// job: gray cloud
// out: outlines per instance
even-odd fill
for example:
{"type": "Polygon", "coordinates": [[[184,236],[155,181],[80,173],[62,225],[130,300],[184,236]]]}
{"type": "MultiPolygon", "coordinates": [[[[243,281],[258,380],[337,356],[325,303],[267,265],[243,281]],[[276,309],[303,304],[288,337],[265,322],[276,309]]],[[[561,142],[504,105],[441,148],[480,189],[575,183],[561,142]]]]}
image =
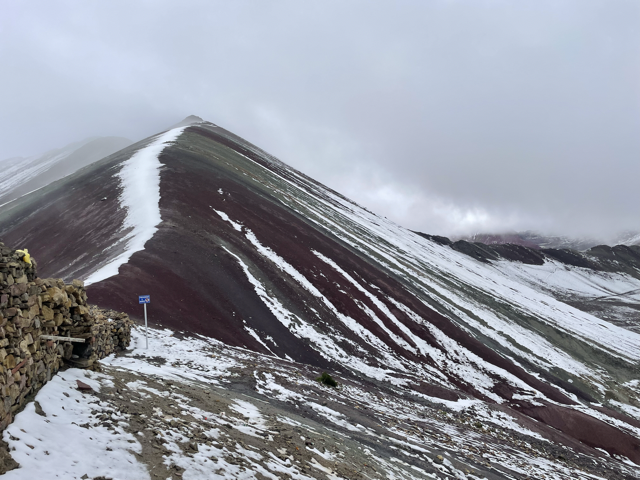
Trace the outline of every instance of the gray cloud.
{"type": "Polygon", "coordinates": [[[499,1],[365,2],[105,2],[22,2],[4,1],[0,18],[0,158],[38,153],[88,136],[115,135],[138,139],[156,132],[193,113],[224,126],[362,204],[411,228],[445,234],[492,230],[537,229],[561,233],[603,235],[640,226],[640,67],[639,3],[635,2],[503,2],[499,1]]]}

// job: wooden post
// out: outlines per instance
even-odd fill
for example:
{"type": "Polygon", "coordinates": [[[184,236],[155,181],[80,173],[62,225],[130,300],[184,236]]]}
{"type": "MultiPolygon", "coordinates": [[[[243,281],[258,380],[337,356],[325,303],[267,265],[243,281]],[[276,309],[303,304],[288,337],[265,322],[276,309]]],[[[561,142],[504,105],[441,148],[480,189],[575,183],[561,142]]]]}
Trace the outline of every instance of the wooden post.
{"type": "Polygon", "coordinates": [[[39,339],[44,340],[65,341],[81,343],[85,343],[86,339],[81,338],[67,337],[60,336],[46,335],[40,335],[39,339]]]}

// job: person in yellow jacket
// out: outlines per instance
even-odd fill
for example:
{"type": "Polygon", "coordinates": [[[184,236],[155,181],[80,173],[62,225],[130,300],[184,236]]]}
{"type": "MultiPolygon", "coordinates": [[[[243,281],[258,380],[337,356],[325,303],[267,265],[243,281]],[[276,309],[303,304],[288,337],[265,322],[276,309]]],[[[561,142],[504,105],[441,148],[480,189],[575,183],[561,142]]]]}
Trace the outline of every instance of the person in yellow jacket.
{"type": "Polygon", "coordinates": [[[29,254],[27,249],[23,249],[25,250],[16,250],[16,253],[23,258],[21,259],[26,263],[30,265],[32,265],[30,254],[29,254]]]}

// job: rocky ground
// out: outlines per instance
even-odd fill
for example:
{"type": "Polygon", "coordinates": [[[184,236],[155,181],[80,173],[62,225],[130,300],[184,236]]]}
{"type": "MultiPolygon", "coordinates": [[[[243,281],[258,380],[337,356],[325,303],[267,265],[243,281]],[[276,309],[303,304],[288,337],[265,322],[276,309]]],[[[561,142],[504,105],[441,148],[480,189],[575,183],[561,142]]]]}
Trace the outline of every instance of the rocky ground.
{"type": "Polygon", "coordinates": [[[447,401],[412,393],[401,386],[380,385],[339,372],[330,372],[339,382],[337,389],[315,381],[320,372],[298,363],[260,355],[203,338],[178,338],[169,331],[151,331],[150,348],[146,351],[140,329],[135,332],[133,350],[101,362],[101,372],[72,369],[62,372],[38,394],[36,401],[26,408],[4,434],[10,454],[21,466],[5,474],[5,478],[79,478],[108,479],[290,478],[294,479],[441,478],[474,479],[606,478],[611,479],[638,478],[636,467],[594,451],[563,447],[544,438],[530,426],[496,408],[471,399],[447,401]],[[70,444],[66,447],[53,444],[54,436],[43,429],[59,421],[56,431],[70,444]],[[78,390],[85,383],[91,390],[78,390]]]}

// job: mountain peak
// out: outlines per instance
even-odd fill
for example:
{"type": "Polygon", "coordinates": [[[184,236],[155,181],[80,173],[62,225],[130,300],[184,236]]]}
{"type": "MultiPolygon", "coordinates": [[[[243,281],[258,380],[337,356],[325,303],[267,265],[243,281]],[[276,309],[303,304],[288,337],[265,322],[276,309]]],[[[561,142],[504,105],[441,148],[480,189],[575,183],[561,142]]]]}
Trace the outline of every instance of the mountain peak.
{"type": "Polygon", "coordinates": [[[205,122],[201,117],[194,115],[190,115],[177,124],[171,126],[170,129],[201,123],[205,122]]]}

